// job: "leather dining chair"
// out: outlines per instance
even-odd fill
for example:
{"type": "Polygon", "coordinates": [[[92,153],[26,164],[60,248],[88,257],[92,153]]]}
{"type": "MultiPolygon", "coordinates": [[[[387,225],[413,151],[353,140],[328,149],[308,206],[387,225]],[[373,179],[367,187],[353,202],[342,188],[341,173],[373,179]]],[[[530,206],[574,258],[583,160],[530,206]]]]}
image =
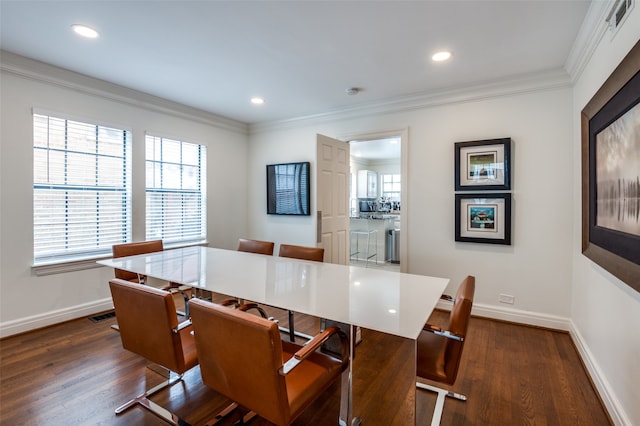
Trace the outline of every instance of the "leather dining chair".
{"type": "MultiPolygon", "coordinates": [[[[112,246],[112,252],[113,258],[117,258],[163,251],[163,240],[151,240],[148,241],[118,244],[112,246]]],[[[184,312],[177,311],[184,316],[189,316],[189,308],[188,304],[191,294],[191,288],[183,286],[174,283],[170,283],[162,289],[172,292],[178,291],[182,296],[184,300],[184,312]]],[[[114,269],[115,278],[145,284],[146,277],[135,273],[119,269],[114,269]]]]}
{"type": "Polygon", "coordinates": [[[237,250],[239,251],[246,252],[268,255],[273,255],[274,249],[274,242],[246,239],[240,238],[237,250]]]}
{"type": "Polygon", "coordinates": [[[299,259],[313,261],[323,262],[324,258],[324,248],[303,246],[286,244],[281,244],[279,250],[279,256],[282,257],[294,258],[299,259]]]}
{"type": "MultiPolygon", "coordinates": [[[[324,248],[303,246],[286,244],[281,244],[279,250],[279,256],[282,257],[292,258],[312,261],[323,262],[324,258],[324,248]]],[[[294,316],[294,311],[288,311],[289,328],[287,329],[281,326],[281,331],[288,333],[290,341],[294,343],[296,335],[303,338],[307,339],[311,336],[301,333],[295,331],[294,316]]]]}
{"type": "MultiPolygon", "coordinates": [[[[461,356],[466,339],[472,308],[475,289],[475,277],[467,276],[459,286],[455,299],[443,294],[442,299],[452,301],[453,305],[449,317],[448,324],[443,328],[427,323],[419,335],[417,342],[417,375],[419,379],[424,379],[452,386],[456,380],[459,369],[461,356]]],[[[441,388],[417,381],[416,386],[421,389],[429,390],[438,394],[431,425],[439,425],[443,410],[446,396],[465,401],[467,397],[441,388]]]]}
{"type": "MultiPolygon", "coordinates": [[[[241,309],[234,310],[196,298],[192,304],[192,319],[202,378],[204,384],[234,401],[215,417],[216,422],[239,405],[251,410],[238,424],[242,424],[257,415],[279,426],[289,425],[338,378],[342,378],[342,384],[346,383],[345,376],[349,374],[346,336],[336,327],[331,327],[316,336],[304,346],[281,340],[276,322],[245,312],[241,309]],[[342,357],[334,357],[317,351],[321,344],[334,334],[338,334],[343,344],[342,357]]],[[[345,397],[347,393],[343,387],[340,396],[345,397]]]]}
{"type": "MultiPolygon", "coordinates": [[[[158,252],[163,251],[163,240],[153,240],[148,241],[118,244],[112,246],[112,252],[113,258],[117,258],[142,254],[158,252]]],[[[115,278],[122,279],[127,281],[136,282],[143,284],[146,277],[140,276],[136,273],[118,269],[114,269],[115,278]]]]}
{"type": "Polygon", "coordinates": [[[176,425],[185,423],[176,414],[172,413],[147,398],[153,394],[182,380],[183,373],[199,364],[190,320],[179,323],[171,293],[152,287],[119,279],[113,279],[109,283],[123,348],[169,370],[169,379],[137,396],[114,410],[117,416],[138,403],[170,423],[176,425]]]}

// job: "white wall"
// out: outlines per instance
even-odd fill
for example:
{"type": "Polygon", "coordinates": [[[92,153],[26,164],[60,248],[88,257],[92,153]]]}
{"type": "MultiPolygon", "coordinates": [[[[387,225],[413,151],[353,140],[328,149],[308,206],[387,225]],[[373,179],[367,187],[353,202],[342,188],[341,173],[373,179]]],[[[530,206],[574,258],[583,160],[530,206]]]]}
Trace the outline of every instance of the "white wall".
{"type": "Polygon", "coordinates": [[[248,204],[248,238],[258,239],[276,242],[275,254],[280,243],[315,246],[316,206],[315,196],[316,192],[315,183],[315,177],[312,178],[310,216],[290,216],[266,215],[266,165],[290,162],[307,161],[311,162],[311,173],[313,177],[316,172],[316,147],[315,143],[316,133],[311,129],[304,129],[303,131],[293,130],[282,135],[279,131],[264,135],[250,143],[248,167],[248,185],[249,189],[248,204]]]}
{"type": "Polygon", "coordinates": [[[384,132],[390,129],[409,128],[408,136],[407,200],[403,200],[403,214],[408,216],[403,238],[408,238],[408,272],[452,278],[452,291],[468,273],[477,277],[476,306],[497,316],[507,313],[504,306],[536,316],[541,323],[567,328],[570,311],[572,204],[572,145],[571,91],[569,87],[557,89],[440,106],[399,113],[305,124],[296,127],[263,129],[251,134],[250,169],[249,230],[275,242],[292,241],[313,243],[315,228],[299,226],[294,219],[284,218],[277,224],[265,215],[261,196],[264,164],[271,161],[314,160],[316,132],[338,138],[342,135],[384,132]],[[454,242],[454,142],[478,139],[513,137],[513,184],[514,209],[513,246],[502,246],[454,242]],[[501,292],[515,296],[515,305],[498,305],[498,296],[501,292]]]}
{"type": "Polygon", "coordinates": [[[616,424],[635,425],[640,424],[640,302],[640,293],[632,289],[581,254],[581,202],[580,198],[581,170],[580,112],[640,37],[640,8],[637,3],[624,24],[613,39],[608,31],[601,39],[594,53],[574,87],[572,119],[574,127],[573,140],[573,191],[574,195],[573,212],[574,231],[572,248],[573,260],[572,318],[575,328],[574,335],[595,381],[616,424]]]}
{"type": "Polygon", "coordinates": [[[34,62],[3,52],[1,81],[0,196],[1,200],[0,227],[0,335],[7,335],[107,309],[112,306],[107,283],[114,273],[106,267],[37,277],[32,271],[33,250],[32,211],[33,160],[32,111],[34,107],[75,117],[128,127],[133,131],[134,174],[133,178],[134,240],[144,240],[144,132],[149,131],[207,145],[208,177],[207,182],[209,193],[207,222],[209,244],[218,247],[235,248],[238,237],[245,234],[247,222],[247,170],[246,166],[248,141],[246,126],[221,120],[217,127],[215,117],[197,116],[181,107],[143,97],[129,91],[34,62]]]}

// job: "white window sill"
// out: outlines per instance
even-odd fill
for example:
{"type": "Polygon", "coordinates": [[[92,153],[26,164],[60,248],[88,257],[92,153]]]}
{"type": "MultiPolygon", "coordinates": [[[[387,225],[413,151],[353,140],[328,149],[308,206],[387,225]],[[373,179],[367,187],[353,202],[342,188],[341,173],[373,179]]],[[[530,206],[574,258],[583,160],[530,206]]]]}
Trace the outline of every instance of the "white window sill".
{"type": "Polygon", "coordinates": [[[112,256],[102,256],[100,257],[90,258],[78,260],[71,260],[53,263],[40,264],[32,266],[32,270],[36,276],[43,276],[77,271],[101,267],[103,266],[96,263],[99,260],[110,258],[112,256]]]}
{"type": "MultiPolygon", "coordinates": [[[[104,267],[104,266],[96,263],[97,261],[111,258],[111,256],[99,256],[95,257],[76,260],[70,260],[58,262],[45,263],[37,265],[33,265],[31,269],[36,276],[42,276],[79,271],[82,270],[104,267]]],[[[205,241],[200,242],[185,244],[170,245],[164,248],[169,249],[193,246],[207,246],[209,242],[205,241]]]]}

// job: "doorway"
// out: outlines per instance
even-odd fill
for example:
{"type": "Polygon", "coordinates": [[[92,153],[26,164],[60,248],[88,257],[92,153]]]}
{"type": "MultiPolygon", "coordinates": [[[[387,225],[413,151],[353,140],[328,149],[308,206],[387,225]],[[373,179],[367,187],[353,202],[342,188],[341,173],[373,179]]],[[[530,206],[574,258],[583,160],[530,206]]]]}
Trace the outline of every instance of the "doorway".
{"type": "Polygon", "coordinates": [[[350,195],[349,200],[350,222],[350,264],[356,266],[380,268],[397,271],[401,270],[402,238],[402,215],[404,203],[402,185],[403,179],[402,142],[403,134],[400,132],[381,135],[373,135],[350,139],[350,195]]]}

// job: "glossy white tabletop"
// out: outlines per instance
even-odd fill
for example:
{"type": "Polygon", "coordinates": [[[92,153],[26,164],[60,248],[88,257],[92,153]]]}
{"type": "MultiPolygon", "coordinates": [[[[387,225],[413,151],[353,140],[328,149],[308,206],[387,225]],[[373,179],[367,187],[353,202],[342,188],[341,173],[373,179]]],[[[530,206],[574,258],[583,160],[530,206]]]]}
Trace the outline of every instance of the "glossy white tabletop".
{"type": "Polygon", "coordinates": [[[329,319],[412,339],[416,339],[447,285],[448,279],[327,263],[314,262],[197,246],[121,258],[99,261],[102,265],[146,275],[150,277],[182,284],[294,311],[329,319]]]}

